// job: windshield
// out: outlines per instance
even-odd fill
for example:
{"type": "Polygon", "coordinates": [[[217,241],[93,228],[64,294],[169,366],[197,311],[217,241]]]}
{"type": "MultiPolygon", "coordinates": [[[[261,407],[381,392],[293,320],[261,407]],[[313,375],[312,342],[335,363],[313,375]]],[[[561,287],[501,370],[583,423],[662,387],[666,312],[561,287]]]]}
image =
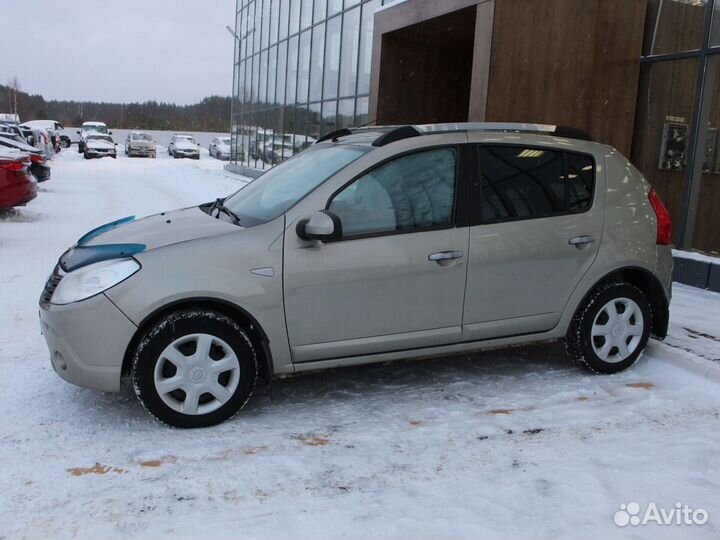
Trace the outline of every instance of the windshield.
{"type": "Polygon", "coordinates": [[[372,149],[368,147],[354,146],[334,146],[317,149],[310,149],[286,161],[270,170],[225,200],[224,205],[239,216],[243,226],[250,226],[269,221],[281,215],[323,183],[332,176],[372,149]]]}
{"type": "Polygon", "coordinates": [[[187,136],[179,136],[177,137],[176,138],[176,142],[186,141],[191,143],[195,144],[195,142],[194,138],[187,136]]]}
{"type": "Polygon", "coordinates": [[[221,138],[219,139],[222,144],[224,144],[228,145],[231,143],[231,139],[228,137],[226,138],[221,138]]]}
{"type": "Polygon", "coordinates": [[[152,140],[151,136],[147,134],[142,133],[140,134],[134,134],[131,136],[132,140],[137,141],[144,141],[151,142],[152,140]]]}
{"type": "Polygon", "coordinates": [[[107,133],[108,131],[106,126],[92,125],[84,125],[82,128],[83,131],[90,132],[107,133]]]}

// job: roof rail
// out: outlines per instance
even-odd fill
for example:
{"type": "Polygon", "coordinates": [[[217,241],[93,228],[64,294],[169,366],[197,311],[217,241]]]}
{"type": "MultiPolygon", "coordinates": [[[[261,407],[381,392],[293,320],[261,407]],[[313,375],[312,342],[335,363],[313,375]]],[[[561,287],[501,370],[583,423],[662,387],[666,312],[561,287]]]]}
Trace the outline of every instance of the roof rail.
{"type": "Polygon", "coordinates": [[[374,147],[380,147],[404,139],[420,136],[423,134],[414,126],[406,125],[394,129],[385,133],[376,139],[372,144],[374,147]]]}
{"type": "Polygon", "coordinates": [[[470,122],[466,123],[451,123],[418,125],[414,127],[423,134],[429,134],[449,132],[495,131],[500,132],[534,133],[558,136],[559,137],[586,140],[592,140],[588,134],[580,129],[568,127],[546,124],[522,123],[480,122],[470,122]]]}
{"type": "Polygon", "coordinates": [[[347,128],[342,128],[337,130],[336,130],[326,134],[319,138],[315,143],[316,144],[330,140],[334,141],[338,138],[342,136],[352,135],[352,131],[347,128]]]}

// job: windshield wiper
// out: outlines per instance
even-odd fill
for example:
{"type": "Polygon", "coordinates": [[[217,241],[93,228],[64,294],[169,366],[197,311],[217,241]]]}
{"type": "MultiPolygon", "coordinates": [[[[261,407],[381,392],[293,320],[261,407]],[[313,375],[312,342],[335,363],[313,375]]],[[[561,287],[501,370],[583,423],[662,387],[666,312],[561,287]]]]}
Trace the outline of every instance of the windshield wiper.
{"type": "Polygon", "coordinates": [[[232,220],[234,225],[239,225],[241,220],[238,215],[224,205],[224,198],[217,198],[210,208],[209,213],[212,217],[212,213],[214,210],[218,210],[218,215],[217,213],[216,219],[218,219],[221,212],[229,216],[232,220]]]}

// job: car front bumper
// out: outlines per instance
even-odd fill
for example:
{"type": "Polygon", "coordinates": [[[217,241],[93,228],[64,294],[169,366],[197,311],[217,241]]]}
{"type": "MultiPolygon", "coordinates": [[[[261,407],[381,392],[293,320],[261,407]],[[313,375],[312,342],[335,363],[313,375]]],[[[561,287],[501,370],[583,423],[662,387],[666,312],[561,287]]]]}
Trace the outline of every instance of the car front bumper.
{"type": "Polygon", "coordinates": [[[54,305],[41,301],[39,310],[41,330],[49,349],[51,364],[58,375],[63,379],[78,386],[111,392],[119,391],[123,361],[128,345],[136,332],[137,328],[103,293],[82,301],[66,305],[54,305]]]}
{"type": "Polygon", "coordinates": [[[141,156],[146,156],[144,157],[153,156],[153,158],[156,154],[156,149],[152,148],[132,148],[131,146],[128,150],[128,155],[141,156]]]}
{"type": "Polygon", "coordinates": [[[87,148],[86,149],[87,154],[92,157],[101,157],[108,156],[115,157],[117,154],[116,150],[98,150],[87,148]]]}

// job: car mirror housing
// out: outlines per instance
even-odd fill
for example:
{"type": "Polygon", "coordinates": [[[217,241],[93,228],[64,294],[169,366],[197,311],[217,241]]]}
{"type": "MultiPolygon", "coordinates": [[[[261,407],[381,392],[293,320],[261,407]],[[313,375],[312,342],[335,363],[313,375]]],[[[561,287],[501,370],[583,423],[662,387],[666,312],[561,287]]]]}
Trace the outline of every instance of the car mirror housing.
{"type": "Polygon", "coordinates": [[[341,240],[342,236],[342,225],[339,217],[335,214],[327,210],[321,210],[313,213],[310,218],[299,221],[296,228],[296,232],[301,239],[306,241],[319,240],[324,242],[341,240]]]}

